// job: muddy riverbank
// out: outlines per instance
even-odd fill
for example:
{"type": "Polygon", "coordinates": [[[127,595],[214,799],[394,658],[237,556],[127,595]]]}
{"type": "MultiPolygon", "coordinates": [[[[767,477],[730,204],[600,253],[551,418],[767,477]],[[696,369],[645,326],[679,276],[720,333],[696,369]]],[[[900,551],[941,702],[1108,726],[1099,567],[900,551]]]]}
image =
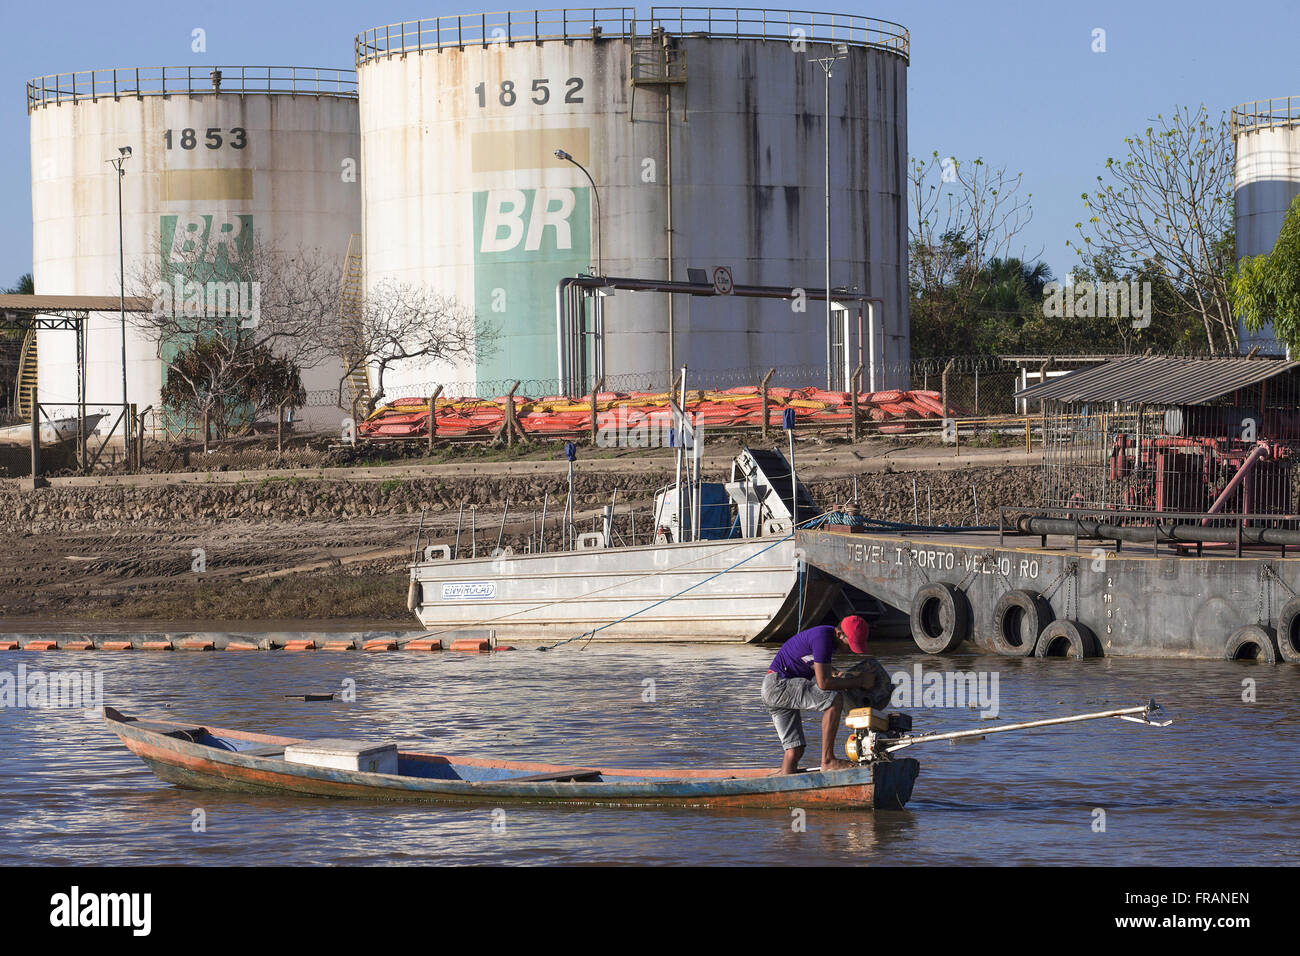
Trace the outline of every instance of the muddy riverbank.
{"type": "MultiPolygon", "coordinates": [[[[290,619],[317,622],[347,620],[375,628],[410,623],[403,572],[423,513],[427,540],[455,545],[458,525],[460,553],[487,552],[499,543],[523,550],[540,535],[544,506],[548,539],[556,542],[567,479],[558,469],[505,475],[468,465],[451,474],[360,479],[341,469],[315,477],[267,477],[257,480],[138,484],[85,483],[30,490],[8,482],[0,492],[0,629],[14,631],[43,620],[186,622],[290,619]]],[[[969,524],[996,521],[996,508],[1023,504],[1036,496],[1039,472],[1035,467],[1015,466],[935,470],[903,469],[860,473],[842,464],[801,467],[800,476],[825,508],[852,499],[855,486],[863,512],[890,520],[969,524]]],[[[576,470],[575,495],[579,527],[589,524],[617,491],[616,531],[621,541],[645,543],[650,535],[653,494],[672,481],[671,459],[660,456],[576,470]]]]}

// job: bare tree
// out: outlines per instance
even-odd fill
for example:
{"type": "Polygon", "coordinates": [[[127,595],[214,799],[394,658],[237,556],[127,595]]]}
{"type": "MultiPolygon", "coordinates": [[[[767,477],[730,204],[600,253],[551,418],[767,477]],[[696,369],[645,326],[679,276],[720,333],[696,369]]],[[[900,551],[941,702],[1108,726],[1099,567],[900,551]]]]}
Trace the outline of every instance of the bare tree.
{"type": "Polygon", "coordinates": [[[339,401],[342,405],[344,387],[354,373],[364,368],[369,370],[373,384],[364,414],[370,415],[387,394],[386,374],[395,366],[412,361],[461,363],[485,358],[495,350],[497,332],[492,327],[478,324],[474,310],[454,298],[428,289],[383,279],[369,290],[354,317],[344,320],[346,342],[343,373],[339,383],[339,401]]]}
{"type": "MultiPolygon", "coordinates": [[[[131,323],[153,342],[167,369],[168,394],[192,410],[203,420],[206,443],[209,421],[224,435],[240,408],[248,405],[247,397],[273,381],[297,382],[296,371],[338,357],[338,299],[342,265],[322,250],[300,246],[289,250],[257,234],[241,245],[203,242],[176,243],[160,257],[144,259],[127,278],[132,294],[152,299],[153,310],[134,315],[131,323]]],[[[302,401],[302,388],[287,385],[283,400],[291,404],[302,401]]]]}
{"type": "Polygon", "coordinates": [[[1221,116],[1217,124],[1211,121],[1203,103],[1195,112],[1176,108],[1171,119],[1159,114],[1145,132],[1126,138],[1127,159],[1107,158],[1107,178],[1098,175],[1096,192],[1082,194],[1089,218],[1076,224],[1085,245],[1074,247],[1086,261],[1099,254],[1140,265],[1153,262],[1166,274],[1182,308],[1200,319],[1211,354],[1221,346],[1235,351],[1238,338],[1231,310],[1233,199],[1233,153],[1227,125],[1221,116]]]}
{"type": "Polygon", "coordinates": [[[929,160],[912,159],[909,169],[910,236],[912,283],[922,296],[956,284],[969,289],[980,270],[993,260],[1009,257],[1012,244],[1032,219],[1031,194],[1020,195],[1023,173],[1012,174],[1004,167],[993,168],[978,157],[968,162],[939,156],[937,150],[929,160]]]}

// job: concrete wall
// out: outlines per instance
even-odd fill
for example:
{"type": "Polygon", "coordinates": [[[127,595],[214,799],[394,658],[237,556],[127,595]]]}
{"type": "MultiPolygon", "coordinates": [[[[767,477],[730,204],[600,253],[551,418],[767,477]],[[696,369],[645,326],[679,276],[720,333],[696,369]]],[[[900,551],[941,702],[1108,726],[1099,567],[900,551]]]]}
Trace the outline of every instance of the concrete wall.
{"type": "MultiPolygon", "coordinates": [[[[119,286],[116,172],[108,163],[121,146],[131,146],[122,194],[127,282],[172,252],[168,238],[177,232],[197,238],[212,255],[221,236],[235,236],[249,227],[285,246],[316,248],[342,262],[350,234],[360,232],[360,182],[344,182],[342,161],[361,158],[356,97],[229,92],[229,83],[218,93],[100,97],[35,106],[30,112],[31,134],[35,288],[38,294],[116,294],[119,286]],[[206,131],[220,130],[221,146],[207,149],[206,131]],[[184,148],[186,128],[196,130],[194,148],[184,148]]],[[[121,402],[121,334],[118,314],[98,314],[89,319],[87,346],[87,398],[92,411],[98,402],[121,402]]],[[[76,398],[74,333],[40,332],[39,387],[42,402],[73,403],[76,398]]],[[[164,370],[155,346],[127,321],[128,398],[141,406],[158,405],[164,370]]],[[[333,362],[304,372],[307,389],[334,389],[340,375],[333,362]]],[[[316,407],[300,410],[300,417],[334,426],[340,418],[337,410],[316,407]]]]}
{"type": "MultiPolygon", "coordinates": [[[[629,84],[631,38],[607,37],[468,45],[376,58],[359,64],[367,284],[391,280],[426,284],[476,307],[479,323],[500,329],[497,352],[469,368],[413,363],[401,369],[398,393],[422,394],[435,382],[487,387],[519,378],[530,395],[557,387],[555,284],[561,277],[586,271],[596,264],[595,202],[581,170],[551,155],[564,148],[589,170],[599,188],[604,273],[687,281],[687,269],[730,266],[737,284],[824,286],[823,140],[824,74],[808,57],[827,53],[823,43],[796,52],[788,42],[688,35],[677,40],[686,53],[686,85],[635,89],[629,84]],[[671,140],[672,263],[668,258],[668,136],[671,140]]],[[[885,362],[908,360],[905,179],[906,149],[906,59],[894,52],[854,45],[831,79],[832,286],[853,286],[884,299],[885,362]]],[[[814,366],[807,384],[825,384],[825,306],[817,301],[796,313],[787,302],[675,296],[672,363],[702,371],[797,365],[814,366]]],[[[623,292],[605,301],[607,387],[663,370],[670,368],[668,298],[660,294],[623,292]]]]}

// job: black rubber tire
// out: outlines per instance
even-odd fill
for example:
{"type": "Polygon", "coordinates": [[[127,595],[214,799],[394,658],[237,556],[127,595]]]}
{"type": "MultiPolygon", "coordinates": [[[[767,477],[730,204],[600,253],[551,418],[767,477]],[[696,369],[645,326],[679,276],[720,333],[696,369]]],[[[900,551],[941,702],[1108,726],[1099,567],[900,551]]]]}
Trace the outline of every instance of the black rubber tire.
{"type": "Polygon", "coordinates": [[[1300,663],[1300,595],[1290,599],[1284,606],[1279,616],[1276,634],[1276,643],[1282,659],[1290,663],[1300,663]]]}
{"type": "Polygon", "coordinates": [[[1046,626],[1052,622],[1054,615],[1049,603],[1035,592],[1022,589],[1013,589],[1003,594],[995,606],[992,617],[991,642],[997,652],[1007,656],[1024,657],[1033,655],[1040,635],[1046,626]]]}
{"type": "Polygon", "coordinates": [[[1075,621],[1061,619],[1052,622],[1046,626],[1040,635],[1035,650],[1035,656],[1040,658],[1059,657],[1078,659],[1097,657],[1101,656],[1101,647],[1094,634],[1084,625],[1075,621]],[[1060,653],[1064,647],[1066,653],[1060,653]]]}
{"type": "Polygon", "coordinates": [[[1276,664],[1278,660],[1277,645],[1271,630],[1259,625],[1246,625],[1236,630],[1229,639],[1225,648],[1225,659],[1230,661],[1251,660],[1269,664],[1276,664]]]}
{"type": "Polygon", "coordinates": [[[970,632],[970,605],[965,593],[953,585],[937,582],[926,585],[919,589],[913,599],[910,614],[911,633],[915,642],[920,649],[929,654],[941,654],[950,652],[966,640],[970,632]]]}

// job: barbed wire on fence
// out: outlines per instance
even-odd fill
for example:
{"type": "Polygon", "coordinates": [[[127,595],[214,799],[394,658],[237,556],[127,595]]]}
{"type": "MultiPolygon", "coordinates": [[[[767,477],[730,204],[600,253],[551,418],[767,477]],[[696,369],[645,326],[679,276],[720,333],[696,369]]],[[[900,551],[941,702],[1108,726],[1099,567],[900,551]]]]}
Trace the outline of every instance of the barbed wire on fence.
{"type": "MultiPolygon", "coordinates": [[[[988,400],[980,400],[982,391],[989,399],[997,392],[1006,392],[1006,411],[1014,410],[1008,396],[1017,373],[1015,367],[997,356],[957,356],[879,363],[876,368],[877,381],[895,383],[916,389],[939,390],[946,369],[949,389],[955,397],[967,392],[974,405],[989,406],[988,400]],[[1006,387],[998,384],[1005,375],[1006,387]]],[[[441,397],[448,399],[500,400],[518,380],[516,396],[538,400],[561,396],[564,390],[560,379],[530,379],[432,380],[391,386],[379,402],[379,407],[400,399],[425,399],[441,386],[441,397]]],[[[743,386],[758,386],[770,370],[769,387],[820,387],[825,380],[825,365],[785,365],[698,369],[686,368],[686,387],[691,390],[719,390],[743,386]]],[[[662,369],[605,376],[600,391],[664,393],[681,371],[662,369]]],[[[307,392],[307,407],[334,407],[349,411],[346,395],[341,404],[336,388],[307,392]]],[[[867,390],[865,369],[860,390],[867,390]]]]}
{"type": "MultiPolygon", "coordinates": [[[[1036,375],[1035,362],[1048,360],[1051,356],[960,355],[932,357],[876,364],[876,382],[899,388],[940,391],[946,383],[948,403],[961,413],[979,415],[1013,414],[1018,409],[1012,396],[1020,384],[1020,368],[1027,365],[1036,375]]],[[[562,396],[564,387],[559,379],[510,379],[424,381],[390,386],[377,408],[401,399],[427,399],[441,385],[441,397],[450,400],[500,400],[518,380],[517,397],[538,400],[562,396]]],[[[793,388],[820,387],[825,380],[825,365],[750,366],[701,369],[687,368],[686,387],[691,390],[719,390],[744,386],[757,386],[771,370],[768,386],[793,388]]],[[[605,376],[601,391],[665,393],[681,370],[660,369],[605,376]]],[[[305,408],[336,408],[345,415],[352,414],[348,395],[333,388],[306,392],[305,408]]],[[[1099,362],[1116,356],[1101,353],[1094,355],[1069,355],[1069,368],[1077,368],[1091,358],[1099,362]]],[[[1193,358],[1199,354],[1191,351],[1176,357],[1193,358]]],[[[867,390],[865,371],[860,390],[867,390]]]]}

